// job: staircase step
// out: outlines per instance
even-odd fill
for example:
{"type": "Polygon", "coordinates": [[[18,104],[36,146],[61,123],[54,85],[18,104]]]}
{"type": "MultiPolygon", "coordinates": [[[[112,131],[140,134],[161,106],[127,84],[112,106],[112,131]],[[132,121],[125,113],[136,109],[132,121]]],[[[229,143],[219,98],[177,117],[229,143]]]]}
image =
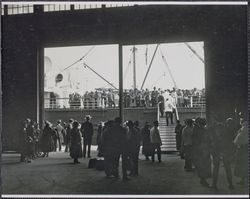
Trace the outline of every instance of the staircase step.
{"type": "Polygon", "coordinates": [[[168,139],[176,139],[176,136],[174,135],[169,135],[163,134],[161,135],[160,133],[160,136],[163,140],[163,138],[168,139]]]}
{"type": "Polygon", "coordinates": [[[176,145],[176,142],[175,141],[163,140],[162,139],[162,144],[165,145],[176,145]]]}
{"type": "Polygon", "coordinates": [[[167,126],[166,118],[164,117],[160,117],[159,120],[159,131],[162,142],[161,150],[166,152],[167,151],[176,151],[176,137],[175,130],[176,124],[170,124],[167,126]]]}
{"type": "Polygon", "coordinates": [[[160,134],[165,135],[172,135],[170,136],[177,135],[173,132],[161,131],[159,131],[159,132],[160,134]]]}
{"type": "Polygon", "coordinates": [[[167,151],[173,151],[173,152],[178,150],[175,149],[177,148],[161,148],[161,150],[162,152],[167,151]]]}
{"type": "Polygon", "coordinates": [[[174,139],[161,139],[162,143],[172,143],[176,144],[176,140],[174,139]]]}
{"type": "Polygon", "coordinates": [[[162,141],[163,139],[166,140],[176,140],[176,138],[175,137],[161,136],[162,141]]]}

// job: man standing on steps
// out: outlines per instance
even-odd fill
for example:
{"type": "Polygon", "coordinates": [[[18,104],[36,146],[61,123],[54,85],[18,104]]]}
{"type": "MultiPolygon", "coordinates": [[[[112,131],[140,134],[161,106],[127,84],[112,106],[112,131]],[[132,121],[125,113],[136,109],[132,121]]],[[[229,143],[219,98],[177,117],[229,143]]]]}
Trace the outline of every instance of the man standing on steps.
{"type": "Polygon", "coordinates": [[[164,99],[163,92],[162,90],[159,96],[158,95],[159,108],[161,115],[161,117],[164,117],[164,99]]]}
{"type": "Polygon", "coordinates": [[[175,107],[171,100],[170,101],[170,97],[169,96],[166,100],[165,105],[165,111],[166,117],[167,127],[169,124],[169,117],[172,125],[173,123],[173,112],[175,108],[175,107]]]}
{"type": "Polygon", "coordinates": [[[83,150],[83,156],[85,159],[86,155],[86,149],[88,145],[88,150],[87,155],[88,153],[88,158],[92,157],[90,155],[91,147],[93,132],[93,126],[91,122],[90,121],[90,117],[91,119],[90,115],[88,115],[86,116],[86,120],[83,124],[82,122],[81,129],[82,135],[84,143],[83,150]]]}

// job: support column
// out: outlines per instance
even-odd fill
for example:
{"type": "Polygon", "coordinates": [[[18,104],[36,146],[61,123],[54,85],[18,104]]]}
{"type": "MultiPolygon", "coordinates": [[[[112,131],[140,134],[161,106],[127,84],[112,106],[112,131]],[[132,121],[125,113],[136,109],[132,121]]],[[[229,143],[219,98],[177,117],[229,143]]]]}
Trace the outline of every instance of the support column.
{"type": "Polygon", "coordinates": [[[123,96],[123,59],[122,46],[123,45],[119,44],[119,115],[123,123],[124,117],[123,118],[124,113],[123,96]]]}
{"type": "MultiPolygon", "coordinates": [[[[42,125],[44,118],[44,48],[40,47],[39,47],[37,51],[37,123],[38,121],[40,125],[42,125]]],[[[41,126],[40,127],[41,129],[41,126]]]]}
{"type": "Polygon", "coordinates": [[[8,15],[8,5],[4,5],[4,15],[8,15]]]}

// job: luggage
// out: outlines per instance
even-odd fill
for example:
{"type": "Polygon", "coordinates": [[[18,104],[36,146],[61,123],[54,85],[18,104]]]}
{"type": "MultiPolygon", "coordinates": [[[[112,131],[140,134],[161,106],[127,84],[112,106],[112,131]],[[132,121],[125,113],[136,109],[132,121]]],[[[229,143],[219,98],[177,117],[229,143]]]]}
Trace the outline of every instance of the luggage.
{"type": "Polygon", "coordinates": [[[104,163],[104,159],[97,159],[96,162],[96,166],[95,164],[96,168],[95,166],[96,170],[98,170],[103,171],[105,168],[104,163]]]}
{"type": "Polygon", "coordinates": [[[96,164],[97,160],[96,158],[93,158],[89,160],[88,168],[96,168],[96,164]]]}

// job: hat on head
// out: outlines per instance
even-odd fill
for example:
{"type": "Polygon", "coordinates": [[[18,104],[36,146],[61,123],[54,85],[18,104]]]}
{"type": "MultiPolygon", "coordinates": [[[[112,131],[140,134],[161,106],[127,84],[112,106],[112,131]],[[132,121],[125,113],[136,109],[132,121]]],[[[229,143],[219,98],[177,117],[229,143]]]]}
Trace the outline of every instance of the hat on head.
{"type": "Polygon", "coordinates": [[[85,117],[87,120],[87,118],[91,119],[91,116],[90,115],[86,115],[85,117]]]}
{"type": "Polygon", "coordinates": [[[154,125],[158,125],[160,123],[158,121],[154,121],[153,123],[154,125]]]}
{"type": "Polygon", "coordinates": [[[132,127],[134,126],[133,122],[130,120],[127,122],[127,126],[132,127]]]}
{"type": "Polygon", "coordinates": [[[79,126],[79,122],[78,121],[74,121],[73,123],[73,127],[75,127],[75,128],[79,126]]]}
{"type": "Polygon", "coordinates": [[[50,126],[52,125],[47,119],[45,122],[45,125],[50,126]]]}

